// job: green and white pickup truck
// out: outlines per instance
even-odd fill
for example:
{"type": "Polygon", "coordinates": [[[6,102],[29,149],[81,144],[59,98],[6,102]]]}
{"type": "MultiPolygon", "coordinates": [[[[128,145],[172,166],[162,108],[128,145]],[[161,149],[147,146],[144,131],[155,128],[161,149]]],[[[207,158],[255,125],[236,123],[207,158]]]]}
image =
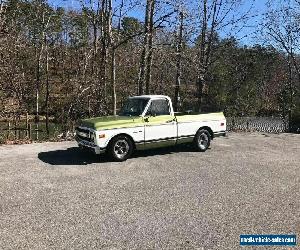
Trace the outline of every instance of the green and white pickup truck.
{"type": "Polygon", "coordinates": [[[151,148],[165,147],[185,143],[193,143],[198,151],[204,152],[210,145],[211,140],[218,136],[225,136],[226,132],[226,120],[222,112],[216,113],[174,113],[171,100],[168,96],[156,95],[145,95],[130,97],[121,110],[118,116],[112,116],[100,117],[82,120],[76,130],[76,139],[80,147],[89,149],[98,154],[106,152],[116,161],[123,161],[129,158],[134,150],[143,150],[151,148]]]}

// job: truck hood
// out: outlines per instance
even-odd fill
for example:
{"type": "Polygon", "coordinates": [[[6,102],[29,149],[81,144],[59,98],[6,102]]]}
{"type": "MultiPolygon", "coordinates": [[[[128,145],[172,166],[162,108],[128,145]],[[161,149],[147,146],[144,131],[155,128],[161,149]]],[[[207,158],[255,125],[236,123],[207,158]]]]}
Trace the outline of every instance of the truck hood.
{"type": "Polygon", "coordinates": [[[104,117],[98,117],[89,119],[85,119],[80,122],[80,126],[85,127],[86,127],[97,130],[113,129],[117,128],[132,127],[143,125],[143,121],[141,117],[137,117],[119,116],[106,116],[104,117]]]}

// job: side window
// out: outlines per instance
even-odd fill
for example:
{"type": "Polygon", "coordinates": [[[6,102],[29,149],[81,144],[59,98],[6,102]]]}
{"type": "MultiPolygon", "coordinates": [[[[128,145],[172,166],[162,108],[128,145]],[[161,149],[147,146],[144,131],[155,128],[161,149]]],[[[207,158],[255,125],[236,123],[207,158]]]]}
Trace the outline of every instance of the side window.
{"type": "Polygon", "coordinates": [[[151,102],[151,105],[147,113],[147,115],[148,115],[152,114],[157,116],[162,115],[170,115],[169,103],[168,100],[164,99],[160,99],[156,100],[152,100],[151,102]]]}

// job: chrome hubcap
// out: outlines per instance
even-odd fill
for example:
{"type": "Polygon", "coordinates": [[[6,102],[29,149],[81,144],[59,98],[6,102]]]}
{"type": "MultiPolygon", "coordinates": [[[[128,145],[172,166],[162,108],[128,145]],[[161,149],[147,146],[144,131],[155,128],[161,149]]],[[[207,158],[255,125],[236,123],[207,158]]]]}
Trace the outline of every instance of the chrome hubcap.
{"type": "Polygon", "coordinates": [[[203,133],[199,135],[198,140],[198,144],[200,148],[204,150],[205,149],[207,148],[209,139],[207,134],[203,133]]]}
{"type": "Polygon", "coordinates": [[[115,144],[114,148],[114,152],[115,154],[118,158],[122,158],[128,153],[129,149],[129,145],[127,141],[125,140],[118,140],[115,144]]]}

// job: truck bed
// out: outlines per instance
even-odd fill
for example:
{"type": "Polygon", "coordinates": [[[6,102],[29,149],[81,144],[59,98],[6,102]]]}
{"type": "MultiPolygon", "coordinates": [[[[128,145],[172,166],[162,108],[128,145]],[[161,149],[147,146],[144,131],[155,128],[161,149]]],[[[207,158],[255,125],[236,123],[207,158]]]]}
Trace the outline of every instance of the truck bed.
{"type": "Polygon", "coordinates": [[[177,124],[177,132],[178,138],[186,138],[193,139],[199,128],[204,127],[208,130],[213,138],[218,135],[222,135],[225,134],[226,128],[226,120],[222,112],[208,113],[183,112],[179,113],[175,113],[177,124]]]}
{"type": "Polygon", "coordinates": [[[205,113],[191,112],[190,112],[175,112],[175,115],[178,123],[182,122],[195,121],[216,121],[225,120],[225,118],[223,114],[223,112],[205,113]]]}

